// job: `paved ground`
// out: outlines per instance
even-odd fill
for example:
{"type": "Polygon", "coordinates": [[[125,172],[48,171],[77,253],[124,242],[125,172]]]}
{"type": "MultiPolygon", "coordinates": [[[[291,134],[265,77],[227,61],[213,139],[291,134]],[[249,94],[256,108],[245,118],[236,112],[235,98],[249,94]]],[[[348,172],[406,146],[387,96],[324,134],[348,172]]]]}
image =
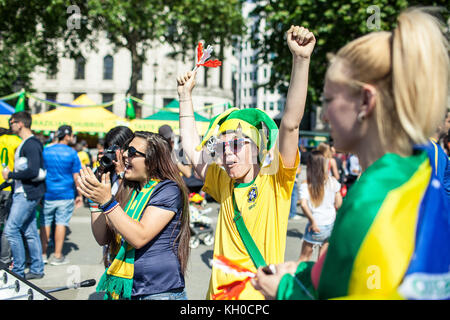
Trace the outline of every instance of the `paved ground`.
{"type": "MultiPolygon", "coordinates": [[[[69,263],[61,266],[45,265],[45,278],[30,281],[44,290],[62,287],[72,283],[92,278],[98,280],[104,271],[102,260],[102,250],[93,238],[90,223],[90,211],[86,208],[80,208],[75,211],[71,221],[63,251],[69,259],[69,263]]],[[[209,283],[210,269],[209,261],[213,255],[213,246],[207,246],[201,243],[198,248],[192,249],[186,279],[186,290],[189,299],[204,300],[209,283]]],[[[300,219],[296,220],[290,220],[288,226],[285,260],[295,260],[299,257],[302,239],[307,220],[304,216],[299,215],[300,219]]],[[[87,288],[71,289],[53,293],[54,298],[65,300],[91,300],[102,299],[103,295],[95,292],[95,286],[87,288]]],[[[213,227],[215,227],[217,220],[218,207],[217,203],[211,203],[207,205],[213,209],[208,215],[213,221],[213,227]]],[[[298,212],[302,211],[298,206],[298,212]]]]}

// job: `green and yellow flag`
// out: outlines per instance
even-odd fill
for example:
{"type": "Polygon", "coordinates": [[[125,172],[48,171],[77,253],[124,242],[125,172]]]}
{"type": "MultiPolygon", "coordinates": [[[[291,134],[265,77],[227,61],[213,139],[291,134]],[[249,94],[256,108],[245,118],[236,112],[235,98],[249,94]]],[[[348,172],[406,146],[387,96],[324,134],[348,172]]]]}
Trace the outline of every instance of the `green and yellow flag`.
{"type": "Polygon", "coordinates": [[[25,92],[22,88],[22,90],[18,98],[15,108],[15,112],[25,111],[25,92]]]}
{"type": "Polygon", "coordinates": [[[126,116],[128,118],[131,120],[136,118],[135,110],[133,104],[132,100],[128,95],[127,99],[126,116]]]}
{"type": "MultiPolygon", "coordinates": [[[[109,300],[130,299],[133,285],[134,271],[135,248],[130,245],[119,235],[117,235],[116,240],[121,245],[112,263],[106,270],[101,278],[97,287],[96,292],[105,291],[104,299],[109,300]]],[[[159,180],[150,180],[141,191],[134,190],[131,198],[124,209],[125,213],[134,220],[139,221],[146,207],[154,188],[159,182],[159,180]]]]}

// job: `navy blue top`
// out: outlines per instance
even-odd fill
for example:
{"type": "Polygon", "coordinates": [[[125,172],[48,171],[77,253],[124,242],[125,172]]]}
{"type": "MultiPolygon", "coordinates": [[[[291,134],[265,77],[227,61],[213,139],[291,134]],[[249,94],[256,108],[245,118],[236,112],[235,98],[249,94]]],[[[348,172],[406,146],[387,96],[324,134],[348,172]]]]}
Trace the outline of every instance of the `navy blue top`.
{"type": "Polygon", "coordinates": [[[179,220],[181,216],[183,207],[183,203],[181,190],[175,182],[170,180],[163,180],[155,188],[150,198],[148,205],[175,212],[174,216],[161,232],[142,248],[135,251],[134,276],[132,293],[132,297],[160,293],[179,288],[184,288],[185,284],[177,254],[178,250],[178,244],[173,244],[180,231],[181,224],[179,220]]]}

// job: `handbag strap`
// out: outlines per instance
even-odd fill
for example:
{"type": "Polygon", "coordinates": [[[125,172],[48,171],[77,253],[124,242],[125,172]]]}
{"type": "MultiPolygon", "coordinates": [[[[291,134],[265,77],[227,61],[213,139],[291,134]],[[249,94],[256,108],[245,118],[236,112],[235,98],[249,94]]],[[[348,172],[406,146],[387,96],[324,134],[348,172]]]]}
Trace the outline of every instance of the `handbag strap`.
{"type": "Polygon", "coordinates": [[[240,236],[249,255],[256,269],[266,266],[266,263],[263,257],[254,241],[249,232],[244,222],[242,215],[237,207],[235,199],[234,191],[233,189],[232,196],[234,212],[234,217],[233,219],[235,223],[240,236]]]}

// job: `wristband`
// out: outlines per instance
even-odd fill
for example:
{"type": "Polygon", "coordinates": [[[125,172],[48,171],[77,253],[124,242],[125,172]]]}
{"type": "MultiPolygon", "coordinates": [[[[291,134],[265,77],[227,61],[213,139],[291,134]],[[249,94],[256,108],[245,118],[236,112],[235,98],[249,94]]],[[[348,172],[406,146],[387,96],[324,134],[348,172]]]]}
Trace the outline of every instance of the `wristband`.
{"type": "Polygon", "coordinates": [[[114,196],[111,196],[110,200],[104,204],[103,205],[99,204],[99,208],[104,211],[108,210],[110,206],[111,207],[112,207],[112,203],[116,201],[115,200],[114,196]]]}
{"type": "Polygon", "coordinates": [[[115,210],[119,205],[120,204],[116,201],[113,202],[114,205],[105,211],[103,212],[106,216],[107,215],[111,212],[115,210]]]}

